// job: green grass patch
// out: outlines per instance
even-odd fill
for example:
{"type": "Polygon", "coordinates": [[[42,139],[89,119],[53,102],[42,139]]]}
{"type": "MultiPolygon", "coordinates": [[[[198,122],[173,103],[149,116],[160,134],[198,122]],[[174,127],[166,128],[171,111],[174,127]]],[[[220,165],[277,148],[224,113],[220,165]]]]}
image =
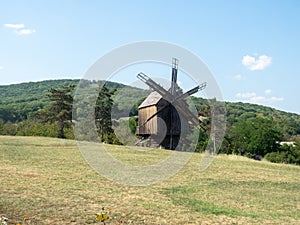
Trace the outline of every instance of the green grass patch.
{"type": "Polygon", "coordinates": [[[176,188],[171,188],[166,190],[165,193],[169,196],[171,197],[175,204],[189,207],[192,211],[208,214],[219,215],[225,215],[231,217],[237,217],[241,216],[245,217],[251,217],[256,218],[260,216],[254,213],[246,213],[242,211],[236,209],[223,206],[212,203],[206,202],[198,199],[188,198],[186,196],[197,191],[195,188],[191,188],[175,187],[176,188]]]}

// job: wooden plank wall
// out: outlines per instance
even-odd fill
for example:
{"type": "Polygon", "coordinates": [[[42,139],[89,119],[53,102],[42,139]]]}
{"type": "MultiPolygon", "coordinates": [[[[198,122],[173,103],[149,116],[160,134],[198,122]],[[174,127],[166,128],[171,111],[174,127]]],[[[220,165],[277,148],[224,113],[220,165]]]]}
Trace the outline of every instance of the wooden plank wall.
{"type": "Polygon", "coordinates": [[[138,130],[137,134],[140,135],[149,134],[147,135],[153,134],[157,134],[158,129],[157,124],[157,116],[156,116],[153,118],[143,126],[142,125],[149,117],[156,113],[157,109],[158,108],[154,105],[152,106],[151,106],[139,109],[139,115],[138,126],[138,130]]]}

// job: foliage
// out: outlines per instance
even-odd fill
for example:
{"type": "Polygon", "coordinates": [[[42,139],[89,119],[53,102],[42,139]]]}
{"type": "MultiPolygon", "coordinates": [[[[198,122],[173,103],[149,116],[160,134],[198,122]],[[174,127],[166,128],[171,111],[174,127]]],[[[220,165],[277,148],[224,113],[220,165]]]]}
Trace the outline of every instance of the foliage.
{"type": "Polygon", "coordinates": [[[49,106],[51,102],[47,96],[48,92],[51,88],[58,89],[68,86],[72,84],[77,84],[78,80],[66,80],[50,80],[38,82],[33,82],[17,84],[8,85],[0,86],[0,118],[4,120],[5,122],[9,121],[13,123],[22,121],[27,119],[33,116],[32,113],[49,106]]]}
{"type": "Polygon", "coordinates": [[[129,129],[131,130],[132,134],[135,134],[136,133],[136,129],[138,124],[138,116],[134,116],[130,117],[128,122],[129,124],[129,129]]]}
{"type": "Polygon", "coordinates": [[[60,138],[66,138],[65,131],[65,129],[71,128],[72,122],[72,117],[73,99],[73,95],[72,93],[75,87],[74,85],[69,85],[69,86],[58,89],[51,88],[49,91],[50,93],[47,95],[52,103],[51,103],[50,107],[44,110],[39,111],[37,114],[44,123],[57,123],[59,127],[59,129],[57,137],[60,138]]]}
{"type": "Polygon", "coordinates": [[[17,133],[17,125],[13,123],[10,122],[4,123],[4,121],[0,119],[0,135],[16,135],[17,133]]]}
{"type": "Polygon", "coordinates": [[[196,152],[204,152],[208,143],[208,132],[203,129],[198,130],[198,129],[195,128],[195,129],[191,131],[191,133],[187,135],[186,140],[187,138],[188,143],[187,145],[189,149],[191,150],[187,149],[188,151],[192,150],[196,152]],[[198,141],[195,141],[196,140],[198,141]]]}
{"type": "MultiPolygon", "coordinates": [[[[21,136],[38,136],[53,137],[57,137],[59,132],[59,125],[57,122],[51,123],[44,123],[34,120],[26,120],[16,124],[16,135],[21,136]]],[[[70,139],[74,139],[74,135],[71,127],[69,128],[65,128],[64,130],[65,138],[70,139]]]]}
{"type": "Polygon", "coordinates": [[[27,120],[19,123],[17,129],[17,134],[15,135],[22,136],[39,136],[56,137],[59,131],[59,127],[57,123],[42,123],[37,121],[33,121],[27,120]]]}
{"type": "Polygon", "coordinates": [[[295,146],[285,144],[279,148],[279,151],[275,152],[271,152],[266,154],[264,158],[265,159],[271,162],[278,163],[284,163],[295,164],[300,165],[300,148],[299,144],[295,146]]]}
{"type": "Polygon", "coordinates": [[[250,156],[259,155],[263,156],[269,152],[273,152],[277,151],[279,147],[279,143],[282,139],[282,134],[277,130],[272,121],[262,118],[251,118],[246,120],[242,120],[238,122],[233,126],[231,128],[229,132],[229,139],[231,144],[232,142],[233,153],[237,153],[237,154],[250,156]]]}
{"type": "Polygon", "coordinates": [[[95,113],[95,117],[97,130],[100,137],[99,137],[101,142],[105,142],[110,144],[114,144],[118,143],[114,134],[112,127],[111,110],[112,112],[113,101],[112,97],[116,90],[117,89],[110,89],[105,86],[103,86],[100,91],[96,102],[95,113]]]}
{"type": "MultiPolygon", "coordinates": [[[[149,93],[149,91],[129,86],[125,86],[125,87],[118,88],[114,94],[113,98],[114,104],[113,109],[113,113],[114,119],[118,119],[122,117],[126,117],[137,116],[138,114],[138,107],[140,104],[146,97],[149,93]]],[[[106,86],[109,87],[109,85],[106,86]]]]}
{"type": "Polygon", "coordinates": [[[135,119],[137,119],[137,117],[129,117],[131,118],[125,117],[127,118],[120,118],[120,119],[116,121],[115,119],[113,122],[113,128],[115,135],[116,133],[117,138],[123,145],[132,146],[138,141],[138,137],[135,136],[136,123],[135,119]]]}
{"type": "MultiPolygon", "coordinates": [[[[17,123],[30,118],[34,119],[36,115],[33,113],[39,110],[44,109],[51,105],[51,101],[47,96],[48,92],[51,88],[58,89],[72,85],[70,84],[78,85],[80,80],[69,80],[65,79],[63,80],[50,80],[38,82],[33,82],[9,85],[0,86],[0,118],[5,122],[17,123]]],[[[237,102],[233,103],[226,101],[228,127],[230,127],[240,120],[243,119],[259,117],[271,119],[283,135],[285,140],[289,140],[298,135],[300,135],[300,115],[293,113],[285,112],[264,106],[246,103],[237,102]]],[[[149,92],[149,91],[139,89],[112,82],[106,82],[105,86],[108,88],[113,88],[117,89],[113,97],[114,101],[114,105],[113,107],[116,112],[116,119],[129,116],[137,115],[137,108],[139,104],[149,92]]],[[[206,99],[195,97],[191,97],[200,116],[210,115],[209,101],[206,99]]],[[[87,81],[81,80],[80,82],[80,86],[88,89],[91,84],[97,85],[101,84],[101,81],[87,81]]]]}
{"type": "MultiPolygon", "coordinates": [[[[102,97],[97,100],[97,117],[95,122],[94,115],[87,115],[80,107],[74,111],[77,119],[82,119],[83,123],[79,133],[76,137],[85,140],[96,140],[98,135],[100,135],[100,140],[109,143],[120,143],[113,131],[117,127],[111,128],[112,122],[122,124],[121,120],[130,117],[127,125],[133,134],[135,133],[137,119],[138,107],[148,94],[150,90],[145,90],[116,83],[111,82],[80,80],[48,80],[50,81],[34,82],[10,85],[0,86],[0,135],[26,135],[74,138],[70,120],[71,110],[71,104],[65,105],[59,109],[52,105],[59,100],[49,99],[49,90],[54,90],[61,91],[73,84],[81,87],[82,91],[87,93],[83,96],[81,108],[89,108],[94,107],[90,102],[96,102],[90,99],[93,94],[90,89],[104,86],[102,97]],[[96,121],[97,131],[90,128],[95,126],[96,121]],[[68,109],[63,110],[64,106],[68,109]],[[110,118],[110,112],[113,118],[110,118]]],[[[225,102],[227,112],[223,112],[227,115],[227,132],[220,151],[221,153],[246,155],[251,157],[256,154],[264,155],[271,152],[281,155],[288,149],[278,150],[278,144],[274,140],[278,141],[282,140],[289,141],[300,141],[300,116],[296,114],[285,112],[268,107],[246,103],[239,102],[235,103],[225,102]]],[[[196,151],[204,151],[208,142],[210,131],[211,104],[212,100],[195,97],[190,97],[196,108],[203,127],[198,138],[196,134],[190,134],[187,138],[191,140],[199,139],[196,144],[196,151]]],[[[67,93],[69,99],[73,96],[69,93],[67,93]]]]}
{"type": "Polygon", "coordinates": [[[130,117],[134,116],[138,116],[138,108],[141,103],[145,100],[145,98],[141,98],[135,103],[134,104],[131,109],[129,115],[130,117]]]}
{"type": "Polygon", "coordinates": [[[228,127],[229,127],[240,121],[258,117],[267,119],[271,120],[276,127],[283,135],[285,140],[293,139],[292,137],[300,134],[300,115],[293,113],[285,112],[268,107],[260,105],[239,102],[235,103],[226,102],[228,127]]]}

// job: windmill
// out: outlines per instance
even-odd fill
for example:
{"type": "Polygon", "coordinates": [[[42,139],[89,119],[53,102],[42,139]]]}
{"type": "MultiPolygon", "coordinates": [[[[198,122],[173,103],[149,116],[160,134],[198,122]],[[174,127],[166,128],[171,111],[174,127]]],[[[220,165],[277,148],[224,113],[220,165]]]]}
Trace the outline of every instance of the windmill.
{"type": "Polygon", "coordinates": [[[181,132],[190,122],[195,128],[200,126],[198,117],[188,108],[188,104],[184,101],[187,97],[202,90],[206,87],[206,83],[203,83],[196,87],[184,93],[181,92],[177,83],[178,63],[178,59],[174,58],[172,60],[171,87],[167,90],[143,73],[138,73],[137,78],[139,79],[150,87],[153,91],[141,104],[139,107],[138,125],[136,134],[141,137],[146,141],[152,142],[151,147],[159,146],[160,145],[166,149],[175,149],[179,142],[181,132]]]}

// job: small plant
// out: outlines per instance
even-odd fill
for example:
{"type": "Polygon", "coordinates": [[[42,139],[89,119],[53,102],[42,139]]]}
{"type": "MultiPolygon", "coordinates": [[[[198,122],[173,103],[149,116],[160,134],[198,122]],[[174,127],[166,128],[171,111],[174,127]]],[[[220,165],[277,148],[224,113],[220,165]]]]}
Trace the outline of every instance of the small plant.
{"type": "Polygon", "coordinates": [[[19,225],[26,225],[30,224],[30,219],[28,217],[24,217],[21,223],[19,220],[18,222],[10,219],[4,216],[0,216],[0,225],[12,225],[10,224],[19,225]]]}
{"type": "Polygon", "coordinates": [[[0,216],[0,225],[7,225],[8,223],[8,218],[4,217],[5,216],[0,216]]]}
{"type": "Polygon", "coordinates": [[[106,224],[105,221],[109,219],[109,212],[104,210],[106,209],[103,207],[102,208],[101,212],[96,214],[96,219],[100,221],[104,224],[106,224]]]}

